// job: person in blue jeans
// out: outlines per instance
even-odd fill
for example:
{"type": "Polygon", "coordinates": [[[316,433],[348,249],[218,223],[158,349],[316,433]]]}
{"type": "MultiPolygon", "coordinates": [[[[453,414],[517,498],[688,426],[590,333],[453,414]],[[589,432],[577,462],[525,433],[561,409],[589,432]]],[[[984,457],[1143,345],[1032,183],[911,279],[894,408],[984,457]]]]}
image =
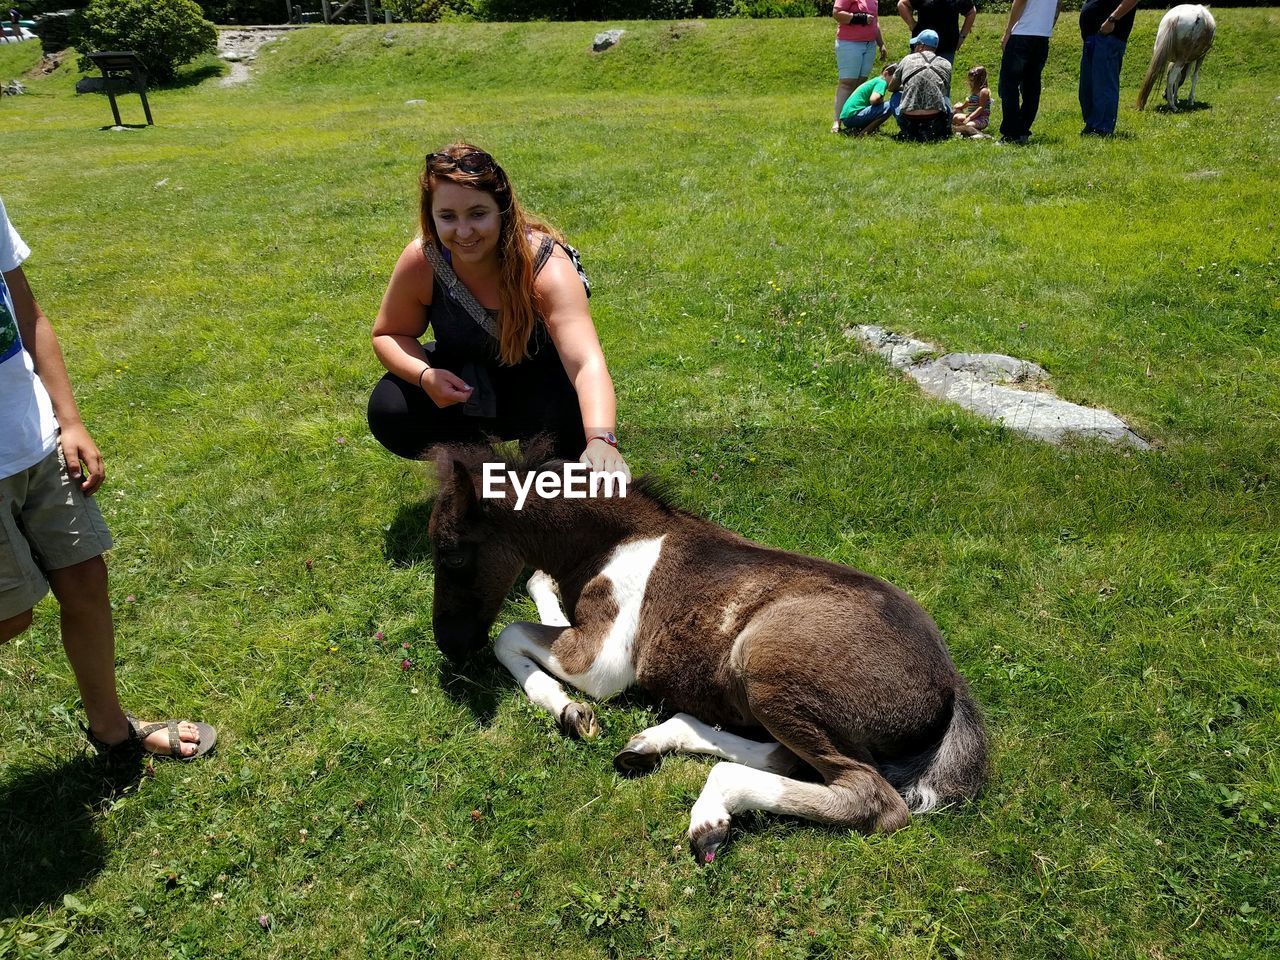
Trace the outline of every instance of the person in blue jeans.
{"type": "Polygon", "coordinates": [[[840,121],[843,133],[858,136],[874,133],[891,113],[895,113],[901,98],[901,91],[886,100],[887,88],[895,75],[896,64],[890,64],[884,68],[880,76],[871,79],[858,87],[845,103],[840,115],[840,121]]]}
{"type": "Polygon", "coordinates": [[[1135,15],[1138,0],[1087,0],[1081,10],[1079,22],[1083,43],[1078,92],[1084,124],[1081,136],[1110,136],[1114,133],[1118,113],[1120,78],[1123,58],[1135,15]]]}

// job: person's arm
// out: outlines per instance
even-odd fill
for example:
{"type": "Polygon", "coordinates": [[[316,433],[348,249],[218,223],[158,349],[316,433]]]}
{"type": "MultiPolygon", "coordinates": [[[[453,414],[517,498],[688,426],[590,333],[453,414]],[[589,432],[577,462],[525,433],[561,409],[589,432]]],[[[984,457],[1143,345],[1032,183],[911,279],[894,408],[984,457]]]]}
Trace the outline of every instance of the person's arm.
{"type": "Polygon", "coordinates": [[[1129,13],[1137,4],[1138,0],[1123,0],[1114,10],[1102,24],[1099,29],[1099,33],[1103,35],[1108,35],[1113,32],[1117,21],[1129,13]]]}
{"type": "Polygon", "coordinates": [[[853,10],[841,8],[838,1],[833,7],[832,12],[833,19],[840,25],[848,25],[852,20],[853,10]]]}
{"type": "Polygon", "coordinates": [[[569,380],[575,388],[588,441],[580,460],[597,472],[623,472],[630,476],[629,470],[619,450],[601,439],[591,439],[616,430],[616,401],[614,388],[591,316],[585,291],[581,279],[565,254],[558,247],[534,281],[541,313],[569,380]]]}
{"type": "Polygon", "coordinates": [[[473,389],[450,371],[431,367],[419,339],[426,330],[426,314],[434,275],[420,248],[420,241],[416,239],[408,244],[396,264],[372,329],[373,350],[382,364],[392,374],[423,389],[437,406],[444,407],[465,401],[473,389]]]}
{"type": "Polygon", "coordinates": [[[910,0],[899,0],[897,7],[899,15],[903,21],[908,27],[910,32],[908,37],[916,35],[916,22],[912,5],[910,0]]]}
{"type": "Polygon", "coordinates": [[[883,63],[887,58],[887,49],[884,42],[881,29],[877,18],[876,27],[876,41],[879,53],[879,58],[883,63]]]}
{"type": "Polygon", "coordinates": [[[36,301],[22,268],[18,266],[3,275],[13,301],[20,334],[24,347],[31,356],[34,368],[51,400],[55,416],[60,428],[59,440],[69,473],[85,494],[92,494],[100,487],[106,476],[100,452],[86,429],[74,397],[69,376],[57,337],[52,325],[36,301]]]}
{"type": "Polygon", "coordinates": [[[892,94],[901,88],[902,66],[902,61],[900,61],[892,79],[888,82],[887,91],[892,94]]]}
{"type": "Polygon", "coordinates": [[[972,31],[976,16],[977,11],[975,6],[971,6],[964,19],[958,39],[956,49],[958,52],[972,31]]]}
{"type": "Polygon", "coordinates": [[[1026,9],[1027,0],[1013,0],[1006,27],[1001,39],[1000,43],[1002,50],[1006,47],[1008,41],[1012,35],[1012,30],[1021,18],[1026,9]]]}

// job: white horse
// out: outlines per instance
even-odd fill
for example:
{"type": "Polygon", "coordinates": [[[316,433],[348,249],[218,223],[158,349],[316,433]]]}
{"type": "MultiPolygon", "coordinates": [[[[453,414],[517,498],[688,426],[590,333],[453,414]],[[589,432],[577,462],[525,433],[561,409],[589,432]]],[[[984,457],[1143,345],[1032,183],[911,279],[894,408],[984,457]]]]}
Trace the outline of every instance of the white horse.
{"type": "Polygon", "coordinates": [[[1176,112],[1178,108],[1177,93],[1189,70],[1191,74],[1190,107],[1195,101],[1195,88],[1202,62],[1212,46],[1216,28],[1215,19],[1204,5],[1182,4],[1172,8],[1165,14],[1160,23],[1152,57],[1137,100],[1138,109],[1143,110],[1157,78],[1168,64],[1165,92],[1165,99],[1171,110],[1176,112]]]}

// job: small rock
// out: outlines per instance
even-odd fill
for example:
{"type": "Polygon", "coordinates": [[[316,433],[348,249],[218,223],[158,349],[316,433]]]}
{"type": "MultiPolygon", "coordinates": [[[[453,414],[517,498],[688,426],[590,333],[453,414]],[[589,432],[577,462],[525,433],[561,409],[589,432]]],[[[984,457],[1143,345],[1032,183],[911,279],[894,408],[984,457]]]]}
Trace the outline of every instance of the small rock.
{"type": "Polygon", "coordinates": [[[105,88],[103,78],[99,77],[84,77],[77,81],[75,88],[76,94],[103,92],[105,88]]]}
{"type": "Polygon", "coordinates": [[[601,52],[610,48],[617,44],[625,33],[625,29],[612,29],[598,34],[594,37],[592,47],[593,52],[601,52]]]}
{"type": "Polygon", "coordinates": [[[427,101],[424,99],[412,99],[405,101],[405,106],[418,106],[425,105],[427,101]]]}
{"type": "Polygon", "coordinates": [[[17,96],[25,94],[27,92],[24,84],[17,80],[13,80],[3,86],[0,92],[5,96],[17,96]]]}

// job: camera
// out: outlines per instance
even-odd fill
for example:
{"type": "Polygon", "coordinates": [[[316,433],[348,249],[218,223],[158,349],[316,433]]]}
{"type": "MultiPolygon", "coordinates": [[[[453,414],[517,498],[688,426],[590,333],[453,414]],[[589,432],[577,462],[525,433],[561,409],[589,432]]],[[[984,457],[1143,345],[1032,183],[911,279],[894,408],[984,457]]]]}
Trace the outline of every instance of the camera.
{"type": "Polygon", "coordinates": [[[865,12],[856,12],[851,15],[851,24],[866,25],[871,22],[871,15],[865,12]]]}

